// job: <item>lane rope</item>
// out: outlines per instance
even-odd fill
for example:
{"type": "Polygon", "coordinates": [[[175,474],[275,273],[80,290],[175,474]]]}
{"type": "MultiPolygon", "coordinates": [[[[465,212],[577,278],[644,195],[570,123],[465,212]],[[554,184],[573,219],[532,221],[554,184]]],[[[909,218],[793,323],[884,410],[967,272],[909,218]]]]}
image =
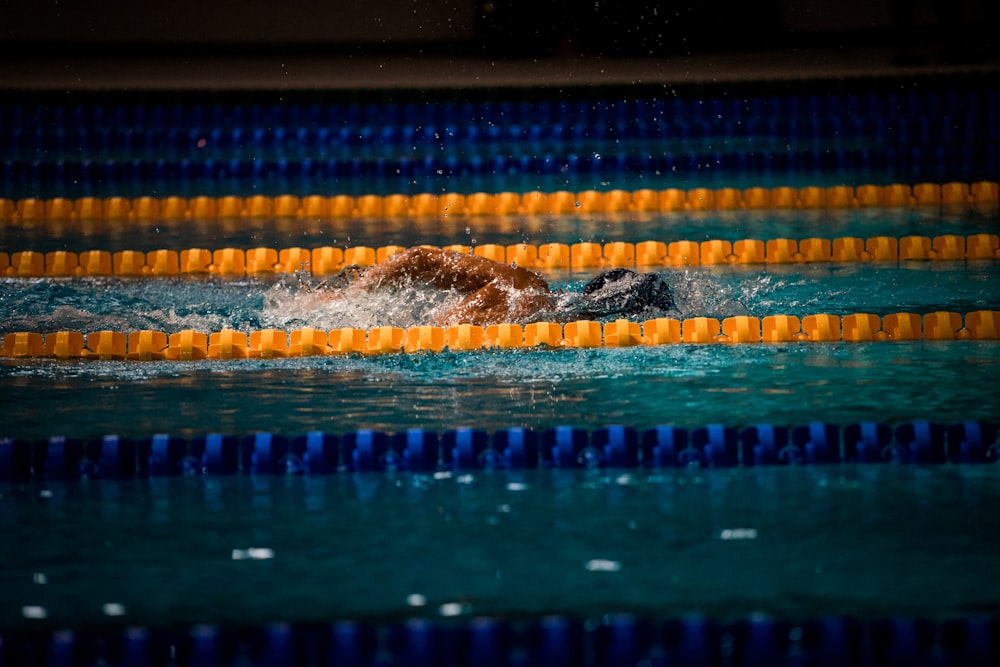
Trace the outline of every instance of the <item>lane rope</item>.
{"type": "Polygon", "coordinates": [[[957,182],[878,185],[874,184],[794,187],[707,188],[583,191],[471,193],[362,195],[256,196],[140,197],[109,197],[0,199],[0,223],[31,224],[48,221],[92,220],[97,221],[158,221],[281,218],[312,219],[549,215],[576,215],[606,213],[640,213],[756,209],[844,209],[878,207],[953,207],[996,208],[1000,200],[997,181],[980,181],[972,183],[957,182]]]}
{"type": "MultiPolygon", "coordinates": [[[[589,242],[573,243],[448,245],[446,249],[533,269],[576,269],[664,267],[765,264],[924,261],[952,261],[1000,259],[1000,235],[981,233],[967,236],[949,234],[934,236],[911,235],[898,238],[887,236],[756,240],[656,241],[595,243],[589,242]]],[[[39,252],[28,250],[9,254],[0,252],[0,275],[21,278],[93,276],[154,277],[207,274],[225,276],[239,276],[305,272],[317,276],[329,276],[350,265],[366,267],[380,263],[406,248],[399,246],[357,246],[345,248],[326,246],[315,248],[238,248],[137,251],[127,250],[113,252],[104,250],[39,252]]]]}
{"type": "Polygon", "coordinates": [[[684,319],[658,318],[639,322],[622,319],[604,323],[587,319],[568,323],[540,322],[527,324],[505,323],[484,326],[465,324],[447,327],[425,325],[406,328],[385,326],[368,329],[346,327],[329,330],[306,328],[289,331],[266,329],[247,333],[230,329],[209,333],[187,330],[169,334],[158,330],[108,331],[11,332],[3,336],[0,357],[100,360],[172,361],[288,358],[345,354],[378,354],[537,348],[550,349],[648,346],[670,344],[742,344],[751,343],[1000,340],[1000,311],[980,310],[964,314],[944,310],[926,314],[903,312],[880,316],[864,312],[846,315],[818,314],[804,316],[774,315],[764,317],[740,316],[725,318],[697,317],[684,319]]]}
{"type": "MultiPolygon", "coordinates": [[[[454,665],[525,664],[565,667],[582,663],[602,665],[650,663],[664,655],[682,657],[687,664],[721,664],[737,650],[743,664],[772,664],[797,660],[806,665],[877,661],[886,667],[904,667],[936,659],[943,664],[992,665],[1000,661],[995,634],[1000,618],[995,612],[975,612],[942,618],[895,613],[880,617],[814,612],[777,618],[761,612],[746,615],[730,614],[723,620],[704,615],[667,616],[633,611],[622,612],[618,604],[588,615],[563,612],[534,616],[484,613],[467,601],[432,601],[420,594],[407,596],[408,613],[387,619],[257,620],[206,623],[150,621],[119,603],[81,607],[99,620],[66,631],[65,607],[34,604],[20,608],[26,627],[4,632],[3,637],[9,655],[60,655],[128,656],[134,664],[218,665],[220,656],[239,655],[254,663],[290,664],[304,651],[323,664],[439,664],[439,656],[455,656],[454,665]]],[[[271,560],[276,554],[269,547],[233,549],[232,560],[271,560]]],[[[582,565],[592,571],[618,572],[621,562],[594,558],[582,565]]],[[[756,539],[756,530],[725,529],[715,537],[722,540],[756,539]]],[[[50,505],[64,502],[60,493],[45,501],[50,505]]],[[[75,664],[53,659],[53,664],[75,664]]]]}
{"type": "Polygon", "coordinates": [[[898,462],[919,464],[984,463],[1000,461],[997,423],[971,420],[952,424],[921,420],[896,424],[868,421],[840,425],[820,422],[798,425],[758,424],[742,427],[713,424],[688,428],[665,424],[642,429],[619,425],[590,429],[567,426],[539,429],[509,427],[494,431],[464,427],[440,431],[416,428],[395,432],[364,429],[341,434],[319,431],[297,434],[262,432],[245,435],[213,433],[185,437],[163,433],[135,438],[114,434],[96,438],[69,438],[59,435],[43,439],[0,437],[0,481],[19,482],[96,478],[123,479],[192,475],[242,474],[255,475],[321,474],[402,470],[424,472],[553,468],[717,468],[777,465],[898,462]]]}

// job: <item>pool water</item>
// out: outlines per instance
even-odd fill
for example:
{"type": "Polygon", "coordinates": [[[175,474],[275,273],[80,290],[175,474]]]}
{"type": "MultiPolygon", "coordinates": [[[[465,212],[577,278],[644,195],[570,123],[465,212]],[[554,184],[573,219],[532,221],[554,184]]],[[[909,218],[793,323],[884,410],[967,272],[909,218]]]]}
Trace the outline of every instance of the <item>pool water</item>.
{"type": "Polygon", "coordinates": [[[992,509],[1000,500],[1000,471],[994,466],[824,466],[820,467],[658,471],[536,471],[425,475],[387,473],[286,478],[192,477],[143,481],[30,484],[2,490],[0,524],[3,528],[0,627],[61,627],[98,622],[135,624],[298,622],[343,619],[378,621],[414,617],[535,617],[552,613],[586,618],[616,612],[668,618],[696,613],[722,619],[758,614],[791,619],[838,615],[867,619],[896,615],[935,619],[1000,612],[1000,583],[989,575],[997,552],[1000,520],[992,509]]]}
{"type": "Polygon", "coordinates": [[[689,428],[716,422],[739,427],[761,423],[797,425],[820,419],[836,423],[879,420],[892,424],[928,418],[947,424],[970,419],[995,420],[1000,404],[996,388],[1000,354],[993,343],[825,343],[822,350],[807,344],[702,347],[673,345],[654,348],[453,353],[369,358],[318,358],[295,360],[140,364],[133,362],[5,363],[2,396],[8,411],[4,427],[10,438],[41,439],[55,434],[94,439],[110,433],[127,437],[147,437],[159,432],[188,437],[209,432],[239,435],[259,431],[301,434],[316,429],[338,434],[366,428],[396,433],[410,427],[441,431],[463,426],[493,431],[513,426],[541,429],[564,425],[592,428],[620,423],[647,429],[664,423],[689,428]]]}
{"type": "MultiPolygon", "coordinates": [[[[995,208],[929,207],[810,210],[754,210],[612,213],[580,215],[525,215],[491,216],[454,215],[439,217],[355,218],[265,218],[167,221],[89,220],[34,221],[0,226],[0,243],[10,251],[29,250],[44,252],[59,250],[79,251],[98,249],[111,251],[204,248],[213,250],[228,247],[242,248],[336,247],[433,244],[438,245],[527,244],[595,242],[692,241],[790,238],[794,239],[917,235],[921,236],[995,234],[998,224],[995,208]]],[[[690,186],[686,181],[664,183],[664,187],[690,186]]]]}
{"type": "MultiPolygon", "coordinates": [[[[729,632],[705,633],[699,619],[763,626],[779,618],[784,665],[916,664],[891,653],[914,637],[929,665],[964,654],[968,665],[996,663],[1000,586],[992,573],[1000,546],[1000,468],[992,465],[833,465],[678,468],[382,471],[292,475],[222,474],[192,467],[179,476],[55,481],[40,468],[0,481],[0,664],[287,664],[309,647],[287,643],[268,660],[230,653],[217,628],[260,642],[306,626],[375,636],[359,658],[347,641],[327,656],[332,664],[767,664],[729,632]],[[556,659],[519,641],[576,622],[585,632],[562,646],[594,648],[624,619],[680,624],[625,661],[586,651],[556,659]],[[423,628],[476,632],[510,622],[488,660],[426,659],[423,628]],[[867,631],[813,635],[803,622],[834,617],[859,622],[867,631]],[[710,645],[701,663],[672,652],[676,637],[710,645]],[[146,644],[149,653],[113,655],[113,646],[146,644]],[[391,645],[400,626],[410,639],[398,651],[391,645]]],[[[0,119],[14,128],[0,138],[0,197],[223,196],[784,186],[997,180],[996,79],[973,76],[897,90],[902,81],[808,82],[676,90],[648,87],[383,94],[209,94],[25,93],[0,100],[0,119]]],[[[45,446],[52,435],[94,442],[104,437],[276,434],[478,430],[724,425],[723,426],[1000,421],[1000,343],[961,340],[944,342],[669,345],[617,348],[453,352],[231,361],[141,362],[0,359],[0,446],[45,446]]],[[[996,234],[997,210],[959,206],[834,210],[761,210],[544,216],[143,221],[9,220],[0,225],[0,251],[54,251],[514,244],[996,234]]],[[[0,278],[0,331],[200,331],[426,325],[458,296],[424,289],[328,299],[307,274],[262,278],[0,278]]],[[[1000,310],[1000,262],[986,261],[664,267],[680,318],[1000,310]]],[[[546,271],[553,288],[575,295],[592,272],[546,271]]]]}
{"type": "MultiPolygon", "coordinates": [[[[5,437],[45,438],[51,435],[97,438],[108,433],[137,438],[163,432],[173,434],[329,431],[340,434],[362,428],[395,431],[416,427],[441,431],[463,425],[495,431],[512,425],[540,429],[561,425],[595,427],[618,423],[645,428],[664,423],[690,427],[714,422],[738,427],[757,423],[800,424],[819,419],[834,422],[993,419],[1000,413],[1000,392],[996,392],[1000,349],[993,341],[913,342],[891,343],[805,343],[716,346],[669,345],[635,348],[488,351],[368,357],[344,356],[291,359],[144,363],[5,359],[0,366],[0,397],[10,408],[3,424],[5,437]]],[[[330,300],[305,289],[311,279],[292,276],[276,280],[144,279],[0,280],[0,316],[10,330],[216,331],[229,327],[237,330],[398,326],[421,325],[455,299],[422,289],[330,300]]],[[[770,266],[766,268],[705,267],[662,271],[675,293],[679,316],[787,315],[955,311],[1000,309],[1000,265],[984,262],[770,266]]],[[[555,288],[577,293],[588,275],[562,272],[550,275],[555,288]]]]}

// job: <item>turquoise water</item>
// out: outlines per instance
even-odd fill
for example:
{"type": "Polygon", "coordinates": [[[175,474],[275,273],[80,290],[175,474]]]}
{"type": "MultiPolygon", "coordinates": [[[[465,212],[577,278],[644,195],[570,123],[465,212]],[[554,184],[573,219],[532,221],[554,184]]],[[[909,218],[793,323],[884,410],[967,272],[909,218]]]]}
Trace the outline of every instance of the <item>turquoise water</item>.
{"type": "MultiPolygon", "coordinates": [[[[174,434],[325,431],[341,433],[363,428],[397,431],[412,427],[442,430],[463,426],[482,428],[628,425],[632,426],[728,424],[882,421],[996,419],[1000,412],[1000,345],[991,341],[847,343],[712,346],[673,345],[621,349],[492,351],[364,357],[146,363],[4,360],[0,365],[0,398],[7,407],[2,435],[15,438],[98,437],[109,433],[137,437],[163,432],[174,434]]],[[[416,290],[328,301],[305,289],[296,276],[276,280],[153,279],[0,280],[0,316],[5,331],[194,330],[209,332],[232,326],[236,330],[397,326],[420,324],[450,301],[438,293],[416,290]]],[[[771,266],[767,268],[709,267],[662,272],[675,291],[680,316],[788,315],[954,311],[1000,309],[1000,265],[989,262],[771,266]]],[[[556,287],[577,292],[587,275],[562,273],[549,276],[556,287]]]]}
{"type": "Polygon", "coordinates": [[[0,628],[100,624],[200,623],[496,616],[510,618],[560,613],[585,617],[626,611],[653,617],[704,614],[720,619],[760,614],[781,618],[812,618],[825,614],[877,618],[892,614],[931,618],[1000,612],[1000,583],[992,576],[1000,535],[1000,469],[994,466],[826,466],[822,467],[614,473],[555,471],[450,475],[366,474],[303,478],[192,477],[131,482],[86,482],[0,488],[0,522],[6,538],[0,543],[0,628]]]}
{"type": "MultiPolygon", "coordinates": [[[[597,214],[572,216],[460,216],[411,218],[291,219],[236,219],[145,222],[125,221],[60,221],[0,226],[0,248],[7,252],[69,250],[76,252],[99,249],[111,251],[233,247],[248,248],[267,246],[279,249],[289,247],[416,245],[548,243],[664,241],[721,239],[725,240],[856,236],[860,237],[958,234],[996,233],[999,224],[996,210],[971,211],[958,208],[919,207],[894,209],[824,210],[757,210],[662,213],[597,214]]],[[[688,187],[673,182],[663,187],[688,187]]]]}
{"type": "MultiPolygon", "coordinates": [[[[992,619],[1000,618],[996,556],[1000,551],[1000,467],[986,465],[897,465],[886,463],[704,469],[556,470],[301,475],[188,475],[161,479],[0,482],[0,664],[84,663],[90,641],[96,655],[114,654],[114,631],[132,638],[168,629],[196,644],[216,623],[260,637],[260,623],[372,621],[384,649],[391,624],[413,618],[474,627],[484,617],[529,623],[557,616],[581,620],[588,631],[610,626],[616,613],[643,619],[788,619],[786,664],[836,664],[837,651],[871,665],[892,661],[877,637],[810,660],[800,623],[817,618],[992,619]]],[[[621,349],[492,351],[364,357],[149,363],[0,359],[0,442],[105,436],[277,433],[426,430],[626,426],[630,427],[829,423],[1000,420],[1000,342],[921,342],[666,346],[621,349]]],[[[416,219],[162,221],[155,223],[65,221],[0,225],[0,252],[387,245],[771,239],[997,233],[998,212],[932,208],[416,219]]],[[[642,148],[616,140],[574,148],[596,155],[591,170],[565,173],[549,158],[542,173],[518,172],[511,155],[506,172],[484,167],[467,178],[459,172],[293,178],[277,172],[165,178],[141,174],[119,183],[96,149],[19,156],[39,163],[11,164],[1,188],[11,196],[444,191],[832,185],[991,177],[989,163],[965,164],[963,150],[980,162],[995,153],[971,116],[946,118],[944,140],[925,136],[917,162],[883,160],[898,138],[829,139],[839,149],[872,148],[872,154],[819,174],[791,167],[757,173],[701,162],[675,171],[617,172],[608,156],[642,148]]],[[[418,289],[331,301],[311,291],[308,275],[274,279],[0,279],[0,332],[33,331],[281,329],[424,324],[457,297],[418,289]]],[[[1000,262],[976,261],[665,269],[681,317],[1000,310],[1000,262]]],[[[824,148],[774,138],[732,142],[726,149],[820,154],[824,148]]],[[[163,664],[214,663],[215,643],[191,659],[170,640],[148,652],[163,664]]],[[[733,653],[733,635],[720,635],[704,664],[751,664],[733,653]]],[[[547,273],[554,287],[576,293],[593,272],[547,273]]],[[[715,138],[648,145],[703,154],[715,138]]],[[[918,636],[939,665],[947,636],[918,636]]],[[[522,647],[503,647],[511,664],[531,664],[522,647]]],[[[567,147],[536,144],[517,147],[517,156],[567,147]]],[[[581,654],[598,665],[591,631],[581,654]]],[[[64,130],[55,118],[38,137],[64,130]]],[[[641,664],[663,664],[653,652],[641,664]]],[[[381,654],[371,664],[397,664],[381,654]]]]}
{"type": "Polygon", "coordinates": [[[513,425],[540,429],[563,425],[591,428],[617,423],[646,429],[663,423],[692,428],[710,423],[744,426],[760,423],[795,425],[817,420],[843,424],[864,421],[903,422],[924,419],[950,423],[971,419],[994,421],[1000,413],[997,379],[1000,375],[1000,350],[995,342],[915,343],[749,345],[709,347],[680,345],[628,349],[451,353],[370,358],[319,358],[297,360],[170,363],[106,362],[56,363],[45,361],[3,363],[1,396],[5,407],[4,431],[7,437],[44,438],[54,434],[93,439],[109,433],[139,438],[158,433],[190,436],[211,432],[238,434],[260,431],[302,433],[313,430],[344,433],[363,428],[397,432],[413,426],[440,431],[466,426],[496,431],[513,425]]]}
{"type": "MultiPolygon", "coordinates": [[[[866,619],[901,616],[939,619],[1000,614],[1000,591],[990,575],[1000,546],[996,466],[839,465],[681,470],[388,473],[293,477],[200,476],[122,481],[35,482],[0,486],[0,631],[210,623],[236,624],[347,619],[380,623],[414,618],[475,623],[475,618],[537,619],[553,613],[593,620],[621,611],[647,618],[812,618],[835,615],[866,619]]],[[[628,425],[632,427],[828,423],[995,420],[1000,416],[1000,346],[994,340],[896,343],[809,343],[506,351],[201,362],[78,362],[41,359],[0,361],[1,436],[30,441],[60,434],[77,439],[228,433],[430,429],[628,425]]],[[[994,232],[996,215],[866,211],[544,219],[442,221],[425,229],[413,220],[382,226],[371,221],[297,231],[279,221],[233,230],[221,225],[53,231],[42,227],[4,228],[8,249],[126,249],[486,242],[862,236],[994,232]]],[[[0,279],[0,329],[7,331],[202,330],[397,325],[421,324],[455,297],[418,289],[330,301],[310,291],[308,275],[264,279],[0,279]]],[[[788,315],[1000,310],[1000,265],[994,261],[664,268],[678,305],[676,316],[788,315]]],[[[576,293],[593,273],[557,271],[545,275],[557,289],[576,293]]]]}

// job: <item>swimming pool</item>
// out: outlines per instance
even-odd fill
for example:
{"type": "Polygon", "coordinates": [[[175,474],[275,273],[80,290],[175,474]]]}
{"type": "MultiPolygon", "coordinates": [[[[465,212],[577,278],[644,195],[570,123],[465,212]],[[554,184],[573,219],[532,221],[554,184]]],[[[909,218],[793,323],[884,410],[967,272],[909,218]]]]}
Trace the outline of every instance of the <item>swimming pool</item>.
{"type": "MultiPolygon", "coordinates": [[[[465,426],[493,431],[509,426],[542,429],[568,424],[591,428],[617,423],[648,429],[664,422],[689,427],[722,421],[739,427],[756,423],[803,424],[819,419],[842,423],[861,420],[913,421],[933,416],[933,421],[991,420],[997,413],[997,394],[990,390],[1000,357],[993,341],[915,341],[888,344],[879,342],[789,343],[740,345],[571,348],[556,350],[447,350],[442,353],[160,362],[24,360],[5,364],[5,404],[19,406],[6,418],[10,433],[30,439],[53,435],[47,415],[59,411],[64,435],[94,439],[111,432],[138,438],[161,432],[187,436],[213,431],[244,435],[257,431],[283,432],[428,429],[439,431],[465,426]],[[40,382],[47,384],[42,396],[30,390],[40,382]]],[[[205,279],[24,281],[3,282],[4,319],[16,330],[206,331],[354,327],[412,327],[419,324],[413,293],[384,295],[355,302],[320,302],[299,287],[297,279],[278,279],[209,281],[205,279]]],[[[815,267],[687,269],[666,272],[682,315],[715,317],[786,315],[801,317],[820,311],[834,314],[957,311],[1000,308],[995,261],[957,267],[824,265],[815,267]]],[[[568,275],[554,284],[577,290],[581,279],[568,275]]]]}
{"type": "MultiPolygon", "coordinates": [[[[994,340],[934,340],[934,314],[1000,311],[994,257],[888,261],[732,261],[657,265],[678,298],[677,320],[873,315],[880,327],[899,312],[917,315],[918,336],[897,342],[868,341],[610,345],[188,361],[72,360],[33,354],[1,362],[4,440],[5,605],[0,614],[8,660],[70,664],[101,658],[120,664],[171,659],[186,663],[277,662],[289,654],[367,664],[391,658],[417,663],[542,664],[682,660],[749,664],[864,660],[901,663],[917,658],[990,662],[996,655],[997,588],[986,578],[996,547],[994,467],[955,464],[996,460],[998,346],[994,340]],[[948,463],[940,466],[863,466],[885,460],[948,463]]],[[[591,248],[619,244],[800,239],[883,239],[990,238],[997,230],[996,190],[947,187],[997,180],[997,91],[987,82],[965,80],[900,96],[868,81],[813,90],[722,91],[577,90],[561,101],[545,91],[471,92],[466,100],[368,96],[352,99],[218,96],[204,103],[182,93],[140,99],[108,94],[56,103],[41,93],[3,105],[3,118],[22,128],[5,137],[3,248],[13,253],[87,252],[160,251],[250,249],[439,245],[591,248]],[[625,190],[630,206],[591,208],[590,194],[625,190]],[[919,203],[913,184],[945,184],[929,203],[919,203]],[[422,193],[433,193],[434,214],[416,211],[422,193]],[[532,193],[547,193],[543,207],[530,210],[532,193]],[[656,205],[638,206],[647,189],[656,205]]],[[[0,279],[2,332],[270,331],[413,328],[425,323],[442,298],[419,290],[358,301],[323,302],[305,288],[322,277],[292,273],[148,275],[73,275],[36,277],[30,273],[0,279]]],[[[542,267],[555,287],[577,292],[601,263],[542,267]]]]}

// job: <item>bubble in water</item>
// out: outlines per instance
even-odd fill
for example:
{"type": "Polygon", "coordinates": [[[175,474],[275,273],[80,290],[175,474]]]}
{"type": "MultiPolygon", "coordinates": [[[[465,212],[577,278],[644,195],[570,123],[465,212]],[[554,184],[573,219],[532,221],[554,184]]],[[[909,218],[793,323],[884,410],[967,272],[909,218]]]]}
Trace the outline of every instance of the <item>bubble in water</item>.
{"type": "Polygon", "coordinates": [[[574,205],[576,208],[580,208],[582,205],[580,201],[576,201],[575,200],[574,205]]]}

